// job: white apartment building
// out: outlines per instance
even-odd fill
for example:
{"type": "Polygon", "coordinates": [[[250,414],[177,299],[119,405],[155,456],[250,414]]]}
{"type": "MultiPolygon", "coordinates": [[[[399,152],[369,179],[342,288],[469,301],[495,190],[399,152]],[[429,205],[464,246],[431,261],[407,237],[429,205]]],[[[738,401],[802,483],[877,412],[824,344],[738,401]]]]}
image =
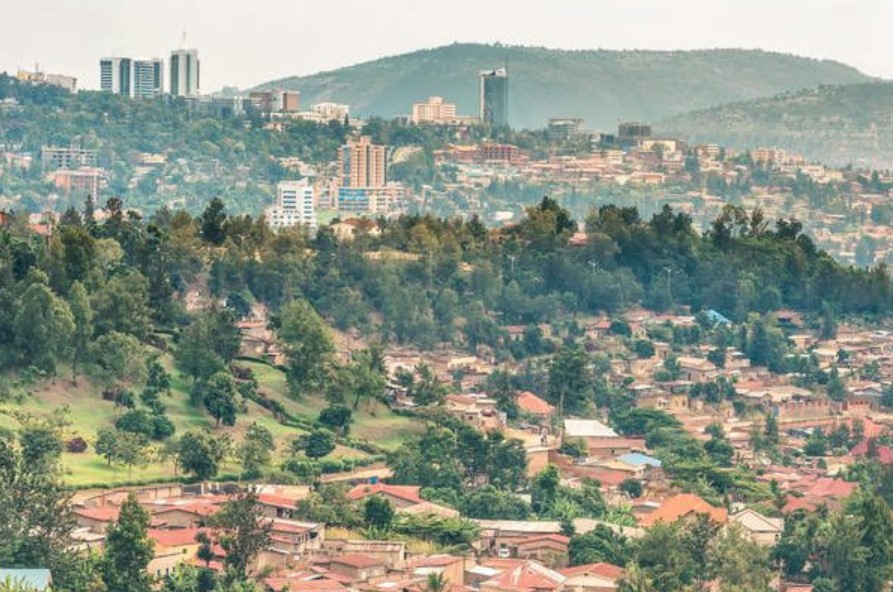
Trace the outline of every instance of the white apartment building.
{"type": "Polygon", "coordinates": [[[298,181],[281,181],[277,187],[277,204],[268,208],[265,212],[269,226],[275,230],[301,225],[306,226],[312,230],[317,229],[317,221],[314,200],[314,187],[306,178],[298,181]]]}

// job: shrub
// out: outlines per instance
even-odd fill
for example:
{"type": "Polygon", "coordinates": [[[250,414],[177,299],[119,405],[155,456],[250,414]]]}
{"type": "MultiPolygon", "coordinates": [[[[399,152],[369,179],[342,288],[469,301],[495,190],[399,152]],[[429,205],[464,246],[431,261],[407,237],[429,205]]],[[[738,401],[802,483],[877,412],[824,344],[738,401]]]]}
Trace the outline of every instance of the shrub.
{"type": "Polygon", "coordinates": [[[77,436],[68,440],[65,445],[66,451],[73,453],[82,453],[86,451],[88,447],[87,443],[82,437],[77,436]]]}

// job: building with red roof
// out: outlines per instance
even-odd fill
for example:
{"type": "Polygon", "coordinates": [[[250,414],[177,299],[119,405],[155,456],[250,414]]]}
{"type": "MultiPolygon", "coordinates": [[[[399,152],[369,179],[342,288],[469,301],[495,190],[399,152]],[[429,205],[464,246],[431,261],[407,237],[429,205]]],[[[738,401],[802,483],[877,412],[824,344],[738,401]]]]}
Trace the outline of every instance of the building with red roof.
{"type": "Polygon", "coordinates": [[[555,411],[555,407],[533,393],[528,391],[522,391],[516,394],[517,405],[522,412],[531,415],[545,419],[551,417],[555,411]]]}
{"type": "Polygon", "coordinates": [[[481,592],[550,592],[561,588],[566,578],[560,573],[533,561],[526,561],[519,565],[507,569],[493,578],[481,583],[480,588],[481,592]]]}
{"type": "Polygon", "coordinates": [[[880,445],[872,446],[870,438],[865,438],[850,451],[851,456],[859,458],[864,457],[872,457],[882,464],[893,464],[893,449],[885,445],[880,445]]]}
{"type": "Polygon", "coordinates": [[[681,519],[687,519],[702,514],[707,515],[714,523],[725,524],[728,520],[728,511],[724,508],[718,508],[711,505],[697,495],[684,493],[672,497],[666,500],[654,511],[640,517],[639,521],[642,526],[652,526],[658,522],[671,523],[681,519]]]}
{"type": "Polygon", "coordinates": [[[608,563],[600,562],[561,569],[559,572],[566,577],[563,588],[565,592],[613,592],[617,589],[619,581],[625,573],[624,568],[608,563]]]}
{"type": "Polygon", "coordinates": [[[420,486],[391,485],[378,482],[357,485],[347,493],[347,497],[352,500],[362,500],[374,495],[380,495],[388,499],[396,508],[401,508],[422,503],[424,501],[420,496],[420,486]]]}

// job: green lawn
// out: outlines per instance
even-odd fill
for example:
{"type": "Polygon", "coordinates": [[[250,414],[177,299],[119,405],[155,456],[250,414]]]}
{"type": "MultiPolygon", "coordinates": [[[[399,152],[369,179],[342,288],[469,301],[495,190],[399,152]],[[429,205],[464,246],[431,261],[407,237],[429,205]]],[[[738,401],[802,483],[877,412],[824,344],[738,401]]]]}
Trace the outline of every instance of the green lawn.
{"type": "MultiPolygon", "coordinates": [[[[81,454],[65,453],[63,459],[70,484],[78,486],[93,484],[107,486],[128,482],[148,482],[175,477],[172,464],[153,461],[144,467],[136,467],[130,475],[126,467],[108,466],[102,458],[93,453],[92,446],[97,430],[112,423],[121,412],[110,402],[101,400],[101,388],[82,377],[76,386],[67,372],[63,372],[55,381],[36,381],[30,386],[13,387],[13,400],[0,403],[0,427],[15,427],[18,423],[17,415],[23,413],[38,418],[45,418],[64,408],[70,425],[66,430],[66,438],[82,436],[91,446],[81,454]]],[[[385,406],[376,402],[363,405],[355,412],[351,435],[388,449],[395,449],[410,435],[419,431],[422,425],[409,418],[395,415],[385,406]]],[[[189,381],[178,374],[168,353],[159,359],[172,376],[172,396],[162,398],[178,435],[192,429],[214,429],[214,420],[200,407],[193,407],[189,401],[189,381]]],[[[253,369],[259,384],[259,390],[267,396],[280,402],[290,414],[314,421],[327,403],[315,397],[293,398],[289,396],[284,372],[261,363],[238,362],[253,369]]],[[[253,402],[247,402],[247,413],[239,415],[235,426],[217,428],[231,435],[236,442],[242,439],[248,426],[254,421],[274,433],[277,445],[277,462],[283,458],[290,440],[304,432],[299,429],[281,425],[269,412],[253,402]]],[[[338,445],[331,457],[361,458],[368,455],[364,452],[338,445]]],[[[221,473],[236,473],[239,467],[232,462],[221,468],[221,473]]]]}

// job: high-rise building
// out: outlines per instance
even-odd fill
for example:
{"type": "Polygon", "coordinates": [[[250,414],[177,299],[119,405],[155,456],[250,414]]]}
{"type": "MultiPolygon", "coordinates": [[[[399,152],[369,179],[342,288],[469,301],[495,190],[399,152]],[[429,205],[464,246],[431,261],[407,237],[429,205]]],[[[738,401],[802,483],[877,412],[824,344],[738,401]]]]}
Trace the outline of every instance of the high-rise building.
{"type": "Polygon", "coordinates": [[[367,135],[355,140],[351,140],[339,149],[339,163],[341,187],[348,188],[375,188],[382,187],[386,184],[387,168],[387,147],[383,145],[375,145],[367,135]]]}
{"type": "Polygon", "coordinates": [[[497,70],[480,71],[480,113],[481,121],[486,125],[499,127],[508,125],[508,72],[506,68],[495,69],[497,70]]]}
{"type": "Polygon", "coordinates": [[[163,94],[164,84],[163,60],[160,58],[143,59],[133,60],[132,90],[133,88],[132,96],[139,98],[152,98],[163,94]]]}
{"type": "Polygon", "coordinates": [[[100,87],[102,91],[137,98],[150,98],[161,95],[163,91],[163,62],[160,58],[142,59],[136,59],[125,57],[114,57],[100,59],[100,87]]]}
{"type": "Polygon", "coordinates": [[[97,151],[92,149],[84,149],[77,147],[63,147],[43,146],[41,149],[41,159],[42,165],[45,171],[51,171],[61,169],[75,169],[83,167],[96,167],[98,163],[97,151]]]}
{"type": "Polygon", "coordinates": [[[197,49],[178,49],[171,52],[170,61],[170,94],[174,96],[193,97],[200,93],[200,64],[197,49]]]}
{"type": "Polygon", "coordinates": [[[101,91],[127,96],[131,96],[132,88],[131,80],[132,70],[132,62],[131,58],[115,57],[105,58],[100,60],[100,87],[101,91]]]}
{"type": "Polygon", "coordinates": [[[314,188],[306,178],[298,181],[281,181],[277,187],[277,204],[266,209],[266,216],[269,224],[272,228],[277,229],[299,225],[303,225],[313,229],[317,229],[317,221],[314,200],[314,188]]]}

